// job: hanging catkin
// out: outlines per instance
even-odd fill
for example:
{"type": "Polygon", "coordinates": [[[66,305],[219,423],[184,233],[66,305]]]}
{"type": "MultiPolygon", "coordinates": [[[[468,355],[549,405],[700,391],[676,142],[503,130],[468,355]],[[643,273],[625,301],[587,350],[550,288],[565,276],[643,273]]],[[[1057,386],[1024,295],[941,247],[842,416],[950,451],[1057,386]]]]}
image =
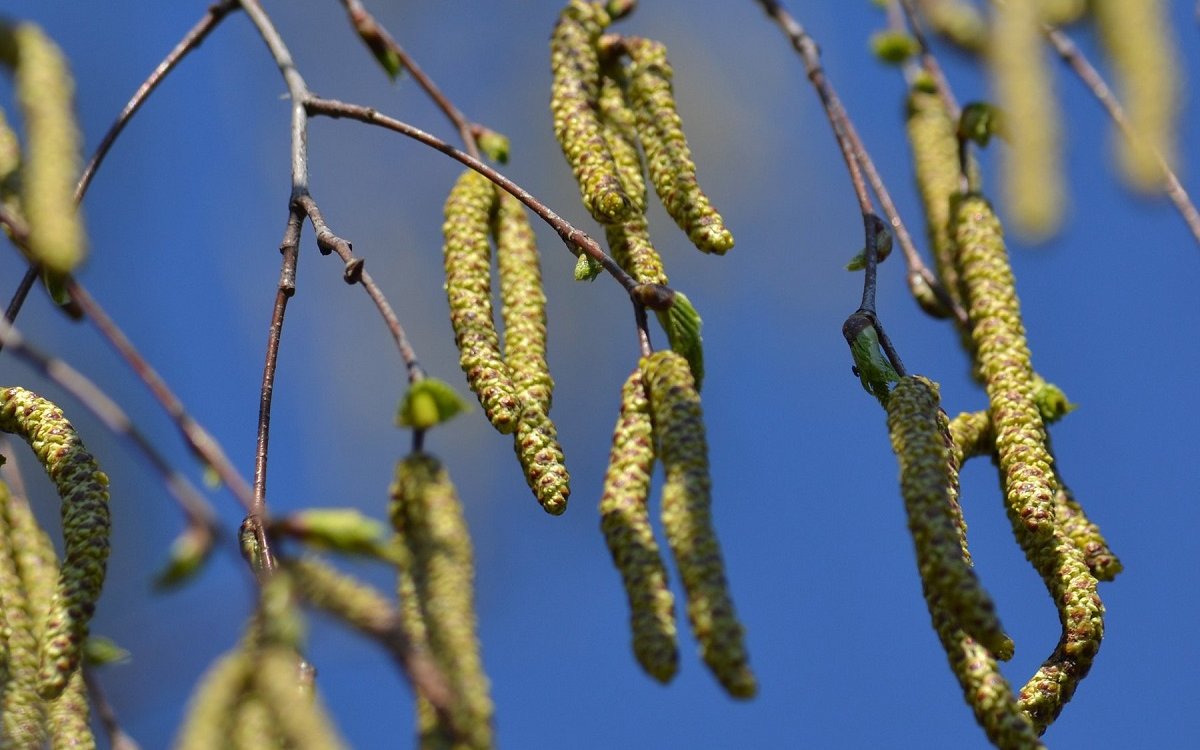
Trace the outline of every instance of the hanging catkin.
{"type": "Polygon", "coordinates": [[[614,562],[621,574],[629,604],[633,648],[636,658],[646,672],[661,682],[670,682],[678,669],[674,600],[667,583],[666,569],[651,527],[647,506],[655,457],[652,418],[641,375],[640,369],[631,374],[623,386],[620,412],[613,436],[611,453],[600,503],[601,528],[614,562]]]}
{"type": "Polygon", "coordinates": [[[736,617],[711,516],[711,487],[704,422],[699,395],[687,359],[667,349],[643,359],[640,366],[651,407],[654,431],[665,475],[662,496],[663,526],[687,595],[689,619],[704,660],[723,687],[735,698],[750,698],[756,693],[756,682],[748,664],[743,628],[736,617]]]}
{"type": "Polygon", "coordinates": [[[3,682],[0,686],[0,728],[5,742],[16,748],[41,748],[45,738],[45,703],[37,693],[38,639],[34,623],[34,611],[28,589],[29,578],[24,571],[41,563],[40,555],[29,547],[36,524],[24,500],[10,495],[7,485],[0,481],[0,616],[3,620],[3,644],[5,658],[0,666],[3,682]]]}
{"type": "Polygon", "coordinates": [[[62,502],[61,511],[66,554],[55,593],[48,612],[36,616],[46,618],[47,626],[41,642],[38,683],[40,694],[49,699],[58,697],[79,665],[90,619],[103,584],[109,548],[108,478],[99,468],[59,409],[48,401],[22,388],[11,387],[0,390],[0,430],[18,435],[27,441],[57,489],[62,502]]]}
{"type": "Polygon", "coordinates": [[[460,355],[460,365],[471,389],[477,396],[487,418],[500,433],[507,434],[515,431],[521,408],[508,367],[501,356],[491,301],[489,223],[495,200],[495,190],[488,180],[472,170],[466,170],[453,186],[445,205],[445,221],[443,225],[446,287],[452,325],[460,355]]]}

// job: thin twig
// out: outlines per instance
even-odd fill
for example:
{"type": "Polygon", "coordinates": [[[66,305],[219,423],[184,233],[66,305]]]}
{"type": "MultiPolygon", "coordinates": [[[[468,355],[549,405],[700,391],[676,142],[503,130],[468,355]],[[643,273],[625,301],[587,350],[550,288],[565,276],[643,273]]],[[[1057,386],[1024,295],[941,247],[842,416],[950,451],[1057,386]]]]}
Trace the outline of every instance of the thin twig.
{"type": "Polygon", "coordinates": [[[642,357],[649,357],[654,351],[650,341],[648,322],[648,318],[645,306],[640,303],[634,303],[635,319],[638,335],[640,351],[642,357]]]}
{"type": "Polygon", "coordinates": [[[898,4],[901,8],[908,24],[908,31],[918,43],[920,50],[921,66],[931,79],[948,112],[951,119],[957,119],[959,115],[959,106],[942,68],[932,50],[912,0],[893,0],[888,7],[893,7],[898,4]]]}
{"type": "Polygon", "coordinates": [[[76,203],[80,202],[97,170],[115,141],[131,118],[172,69],[191,51],[199,47],[208,35],[223,18],[238,7],[237,0],[221,0],[208,8],[206,15],[191,28],[182,39],[154,69],[147,78],[138,88],[110,127],[85,168],[77,184],[75,195],[76,203]]]}
{"type": "MultiPolygon", "coordinates": [[[[1137,141],[1140,137],[1131,124],[1122,106],[1102,76],[1068,35],[1059,29],[1047,27],[1045,33],[1058,55],[1075,73],[1105,109],[1124,137],[1131,141],[1137,141]]],[[[1153,153],[1164,176],[1166,194],[1174,204],[1196,240],[1200,244],[1200,214],[1176,175],[1158,150],[1153,148],[1153,153]]]]}
{"type": "Polygon", "coordinates": [[[140,745],[121,728],[114,709],[92,669],[84,667],[82,671],[84,680],[90,697],[90,703],[106,732],[111,750],[140,750],[140,745]]]}
{"type": "Polygon", "coordinates": [[[364,21],[375,28],[384,44],[397,56],[403,69],[407,70],[416,82],[451,122],[458,131],[467,152],[477,159],[480,157],[474,125],[443,93],[415,61],[394,39],[386,29],[365,8],[358,0],[341,0],[356,27],[364,21]]]}
{"type": "MultiPolygon", "coordinates": [[[[817,92],[848,165],[853,161],[860,165],[885,214],[905,257],[909,274],[919,275],[946,309],[950,311],[965,326],[967,314],[948,295],[938,279],[923,263],[887,189],[841,101],[822,68],[818,44],[777,0],[756,0],[783,31],[801,58],[809,78],[817,92]]],[[[851,168],[851,180],[855,181],[855,171],[851,168]]],[[[863,208],[864,216],[869,212],[869,208],[863,208]]],[[[860,208],[864,201],[859,197],[860,208]]],[[[856,196],[860,187],[856,184],[856,196]]]]}
{"type": "MultiPolygon", "coordinates": [[[[12,297],[4,315],[3,321],[7,324],[12,324],[18,315],[29,293],[39,274],[38,268],[31,264],[27,269],[12,297]]],[[[3,350],[4,342],[0,339],[0,350],[3,350]]]]}

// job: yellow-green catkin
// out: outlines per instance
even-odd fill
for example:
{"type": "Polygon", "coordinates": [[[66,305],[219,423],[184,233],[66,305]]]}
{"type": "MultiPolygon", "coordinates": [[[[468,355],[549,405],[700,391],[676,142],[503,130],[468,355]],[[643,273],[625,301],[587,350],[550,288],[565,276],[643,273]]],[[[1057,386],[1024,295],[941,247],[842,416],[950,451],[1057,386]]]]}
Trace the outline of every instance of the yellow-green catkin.
{"type": "Polygon", "coordinates": [[[987,44],[987,28],[985,20],[977,7],[968,0],[918,0],[917,5],[921,13],[934,31],[947,40],[966,51],[981,52],[987,44]]]}
{"type": "Polygon", "coordinates": [[[1124,568],[1118,557],[1113,553],[1098,526],[1089,519],[1069,488],[1060,479],[1055,499],[1055,511],[1058,522],[1063,532],[1083,554],[1084,560],[1092,574],[1100,581],[1112,581],[1124,568]]]}
{"type": "Polygon", "coordinates": [[[339,735],[322,703],[305,681],[301,672],[300,658],[288,647],[271,645],[264,648],[256,660],[253,677],[255,695],[260,696],[285,747],[295,750],[334,750],[348,746],[339,735]]]}
{"type": "Polygon", "coordinates": [[[1179,61],[1167,16],[1167,4],[1159,0],[1096,0],[1092,4],[1097,25],[1116,74],[1118,85],[1135,137],[1131,140],[1117,133],[1116,143],[1120,164],[1129,183],[1138,189],[1150,192],[1161,192],[1165,184],[1159,156],[1170,166],[1176,159],[1176,123],[1180,104],[1179,61]]]}
{"type": "Polygon", "coordinates": [[[954,218],[960,270],[965,288],[976,351],[976,365],[984,380],[1008,511],[1038,537],[1046,538],[1054,525],[1054,494],[1056,489],[1043,421],[1035,401],[1035,381],[1013,277],[999,222],[987,201],[979,195],[967,195],[956,202],[954,218]]]}
{"type": "Polygon", "coordinates": [[[87,690],[83,677],[82,671],[77,670],[72,676],[62,694],[55,700],[48,703],[48,725],[51,750],[91,750],[97,746],[89,725],[90,715],[87,690]]]}
{"type": "MultiPolygon", "coordinates": [[[[400,604],[401,627],[412,648],[426,653],[430,652],[428,634],[413,574],[412,553],[407,547],[402,545],[400,556],[402,561],[398,566],[397,587],[400,604]]],[[[455,742],[453,729],[439,716],[432,703],[419,693],[416,698],[418,746],[422,750],[448,750],[454,747],[455,742]]]]}
{"type": "Polygon", "coordinates": [[[291,576],[296,592],[302,600],[312,607],[326,612],[354,628],[365,633],[376,633],[391,627],[395,618],[395,610],[391,603],[381,592],[347,574],[340,572],[327,563],[315,557],[307,557],[297,560],[287,560],[286,567],[291,576]]]}
{"type": "Polygon", "coordinates": [[[447,472],[435,457],[422,453],[413,453],[399,462],[391,492],[390,514],[393,525],[405,549],[406,574],[410,576],[430,652],[447,679],[454,701],[453,720],[463,749],[480,750],[493,746],[493,706],[489,693],[489,683],[482,666],[473,599],[474,581],[473,553],[460,502],[447,472]]]}
{"type": "Polygon", "coordinates": [[[582,0],[570,0],[560,15],[551,37],[551,69],[553,77],[550,102],[555,135],[580,187],[583,203],[596,220],[604,224],[624,222],[636,208],[621,180],[616,163],[604,137],[596,108],[600,85],[600,67],[597,46],[601,34],[611,21],[601,4],[582,0]]]}
{"type": "Polygon", "coordinates": [[[962,176],[959,143],[957,135],[957,123],[952,119],[944,101],[935,93],[914,85],[909,94],[907,112],[907,129],[915,167],[916,180],[924,208],[928,235],[937,274],[947,294],[954,303],[963,306],[960,282],[955,264],[955,250],[953,232],[950,221],[952,197],[960,191],[962,176]]]}
{"type": "Polygon", "coordinates": [[[0,108],[0,205],[10,212],[23,217],[23,212],[20,211],[20,201],[19,197],[21,156],[19,140],[7,122],[3,108],[0,108]]]}
{"type": "Polygon", "coordinates": [[[204,675],[190,700],[186,717],[173,746],[175,750],[208,750],[224,746],[231,733],[237,709],[249,691],[254,665],[251,655],[240,647],[224,655],[204,675]]]}
{"type": "Polygon", "coordinates": [[[696,180],[696,170],[676,107],[671,82],[673,72],[668,62],[665,46],[659,42],[638,38],[627,38],[624,45],[631,59],[629,70],[629,99],[636,116],[637,132],[645,153],[650,179],[667,212],[697,248],[707,253],[723,254],[734,246],[734,238],[696,180]]]}
{"type": "Polygon", "coordinates": [[[37,25],[26,23],[11,26],[0,23],[0,61],[13,68],[17,99],[23,114],[27,144],[21,178],[22,207],[29,226],[29,251],[34,261],[55,274],[70,273],[83,259],[86,252],[86,236],[74,196],[75,183],[80,171],[81,138],[73,110],[74,86],[66,60],[59,49],[37,25]]]}
{"type": "Polygon", "coordinates": [[[6,485],[0,482],[0,610],[4,619],[3,644],[6,656],[2,672],[4,680],[0,688],[0,729],[4,747],[25,748],[41,748],[45,738],[45,704],[37,693],[38,644],[25,580],[22,574],[22,562],[29,563],[24,547],[29,541],[27,524],[34,522],[24,499],[11,496],[6,485]],[[23,524],[17,515],[28,516],[23,524]]]}
{"type": "Polygon", "coordinates": [[[79,665],[90,619],[103,584],[109,549],[110,521],[108,503],[108,480],[60,410],[50,402],[23,388],[10,387],[0,390],[0,430],[18,435],[28,442],[57,489],[62,502],[62,523],[66,552],[54,598],[47,613],[47,628],[41,640],[41,665],[39,671],[39,692],[48,699],[58,697],[79,665]]]}
{"type": "Polygon", "coordinates": [[[1060,223],[1064,200],[1060,139],[1060,118],[1044,47],[1039,0],[1008,0],[995,7],[991,38],[988,47],[993,89],[997,102],[1004,112],[1010,149],[1004,163],[1004,190],[1005,202],[1018,229],[1036,239],[1052,234],[1060,223]]]}
{"type": "Polygon", "coordinates": [[[460,355],[460,365],[471,389],[477,396],[485,414],[494,427],[503,434],[512,433],[516,428],[521,406],[507,364],[502,360],[491,300],[489,224],[496,197],[492,184],[473,170],[466,170],[453,186],[445,205],[445,221],[443,226],[446,285],[451,321],[460,355]]]}
{"type": "Polygon", "coordinates": [[[1053,26],[1067,25],[1080,20],[1089,11],[1089,0],[1041,0],[1040,12],[1043,23],[1053,26]]]}
{"type": "Polygon", "coordinates": [[[951,459],[951,450],[944,432],[937,385],[922,376],[909,376],[900,380],[887,400],[888,424],[893,447],[900,464],[900,481],[921,578],[931,598],[954,619],[954,624],[1002,660],[1012,655],[1012,642],[1005,634],[996,615],[993,602],[963,555],[961,509],[957,508],[958,465],[951,459]]]}
{"type": "Polygon", "coordinates": [[[619,417],[614,430],[610,458],[600,502],[601,528],[615,565],[621,574],[630,608],[633,652],[644,670],[664,684],[673,678],[678,668],[677,634],[673,596],[668,586],[666,569],[652,530],[647,506],[655,457],[652,417],[640,370],[633,372],[623,386],[619,417]]]}
{"type": "Polygon", "coordinates": [[[492,226],[496,243],[504,325],[504,359],[509,368],[517,396],[523,407],[514,435],[514,447],[531,489],[545,511],[557,515],[565,511],[570,492],[569,479],[555,425],[549,416],[553,386],[546,358],[546,339],[545,296],[542,285],[539,259],[534,235],[522,205],[506,192],[500,198],[492,226]]]}
{"type": "Polygon", "coordinates": [[[272,721],[270,713],[260,697],[251,693],[242,694],[234,713],[228,744],[230,750],[274,750],[284,747],[283,741],[272,721]]]}
{"type": "Polygon", "coordinates": [[[665,474],[662,496],[662,523],[687,595],[689,619],[703,659],[728,693],[735,698],[751,698],[756,692],[756,680],[749,667],[743,628],[735,614],[711,514],[711,487],[704,422],[699,394],[686,358],[666,349],[641,360],[640,368],[650,402],[654,432],[665,474]]]}
{"type": "Polygon", "coordinates": [[[645,212],[647,191],[644,177],[642,161],[638,149],[636,116],[626,101],[627,78],[619,64],[613,62],[603,67],[599,93],[597,103],[602,135],[615,161],[621,181],[627,195],[633,203],[639,215],[645,212]]]}

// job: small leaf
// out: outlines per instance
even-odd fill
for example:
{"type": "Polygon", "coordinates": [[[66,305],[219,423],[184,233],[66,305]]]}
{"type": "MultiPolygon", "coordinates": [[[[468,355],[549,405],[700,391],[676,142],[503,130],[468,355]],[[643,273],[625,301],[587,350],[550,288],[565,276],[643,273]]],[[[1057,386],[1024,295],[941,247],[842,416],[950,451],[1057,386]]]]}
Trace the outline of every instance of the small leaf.
{"type": "Polygon", "coordinates": [[[86,664],[91,667],[95,667],[128,662],[130,658],[130,652],[116,644],[113,640],[102,636],[89,636],[84,646],[84,659],[86,664]]]}
{"type": "Polygon", "coordinates": [[[397,416],[398,426],[416,429],[428,429],[445,422],[471,407],[449,384],[434,378],[424,378],[411,386],[401,402],[397,416]]]}
{"type": "Polygon", "coordinates": [[[1006,133],[1003,114],[999,108],[985,102],[972,102],[963,108],[958,127],[958,136],[961,141],[971,140],[981,147],[987,147],[993,134],[1006,139],[1006,133]]]}
{"type": "Polygon", "coordinates": [[[886,407],[889,393],[889,384],[900,381],[900,377],[881,350],[876,330],[868,317],[862,314],[855,314],[850,317],[843,326],[843,333],[850,347],[855,364],[854,371],[859,377],[864,389],[873,395],[886,407]]]}
{"type": "Polygon", "coordinates": [[[675,290],[673,304],[666,311],[656,311],[656,315],[669,340],[672,350],[681,355],[687,360],[698,390],[700,390],[704,375],[703,351],[701,331],[702,327],[702,319],[685,294],[675,290]]]}
{"type": "Polygon", "coordinates": [[[167,563],[154,579],[154,587],[160,590],[171,589],[189,580],[200,570],[208,559],[213,548],[214,538],[209,529],[203,526],[194,526],[189,528],[176,538],[172,545],[167,563]]]}
{"type": "Polygon", "coordinates": [[[602,265],[584,252],[580,252],[574,271],[574,279],[577,281],[592,281],[601,273],[603,269],[602,265]]]}
{"type": "Polygon", "coordinates": [[[1052,424],[1058,421],[1071,412],[1078,408],[1077,404],[1071,402],[1061,388],[1036,376],[1035,381],[1036,389],[1034,395],[1034,401],[1045,424],[1052,424]]]}
{"type": "Polygon", "coordinates": [[[510,143],[508,138],[504,135],[488,128],[480,128],[475,139],[479,148],[490,160],[502,164],[507,164],[510,151],[510,143]]]}
{"type": "Polygon", "coordinates": [[[315,547],[349,553],[375,554],[376,548],[384,544],[387,530],[383,523],[367,516],[353,508],[317,508],[299,511],[277,522],[279,529],[315,547]]]}

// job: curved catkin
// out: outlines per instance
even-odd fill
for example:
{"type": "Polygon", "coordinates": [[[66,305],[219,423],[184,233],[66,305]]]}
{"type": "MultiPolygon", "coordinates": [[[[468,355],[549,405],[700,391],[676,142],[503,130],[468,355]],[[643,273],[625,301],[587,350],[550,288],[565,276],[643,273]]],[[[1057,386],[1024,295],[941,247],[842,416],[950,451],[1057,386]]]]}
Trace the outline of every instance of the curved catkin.
{"type": "Polygon", "coordinates": [[[48,724],[50,744],[50,750],[91,750],[97,746],[90,728],[90,715],[87,690],[83,678],[82,672],[77,670],[72,676],[59,698],[48,703],[48,724]]]}
{"type": "Polygon", "coordinates": [[[1004,189],[1005,201],[1019,230],[1035,238],[1051,235],[1060,223],[1064,199],[1060,142],[1060,118],[1045,53],[1042,33],[1039,0],[1008,0],[995,8],[989,50],[992,84],[997,102],[1004,111],[1010,149],[1004,162],[1004,189]]]}
{"type": "Polygon", "coordinates": [[[671,82],[673,72],[667,60],[665,45],[655,41],[633,37],[625,39],[625,48],[631,59],[629,70],[629,99],[636,115],[637,132],[645,153],[650,179],[667,212],[697,248],[707,253],[723,254],[734,246],[734,238],[696,180],[696,170],[676,107],[671,82]]]}
{"type": "Polygon", "coordinates": [[[668,683],[679,669],[674,600],[668,585],[666,569],[651,527],[647,506],[655,457],[652,420],[640,370],[631,374],[623,386],[620,413],[613,435],[611,452],[600,502],[601,528],[615,565],[621,574],[630,608],[633,651],[646,672],[661,682],[668,683]]]}
{"type": "Polygon", "coordinates": [[[976,366],[984,380],[1008,510],[1036,535],[1046,539],[1054,525],[1053,498],[1056,490],[1044,424],[1035,401],[1035,382],[1013,277],[999,222],[987,201],[978,195],[967,195],[956,202],[954,218],[959,260],[976,349],[976,366]]]}
{"type": "Polygon", "coordinates": [[[56,45],[35,25],[27,23],[10,26],[0,23],[0,60],[14,69],[16,96],[23,114],[27,145],[21,177],[22,206],[29,226],[28,248],[33,260],[52,272],[59,274],[69,273],[82,262],[86,252],[86,236],[74,196],[75,183],[80,171],[81,138],[73,110],[74,86],[66,60],[56,45]]]}
{"type": "Polygon", "coordinates": [[[495,240],[504,332],[503,358],[509,369],[513,385],[524,405],[535,402],[548,412],[551,405],[554,384],[549,372],[547,360],[546,297],[543,288],[539,257],[535,237],[522,204],[507,192],[501,192],[492,225],[495,240]]]}
{"type": "Polygon", "coordinates": [[[288,560],[285,565],[292,578],[297,594],[310,606],[328,613],[354,628],[367,633],[378,632],[391,626],[395,616],[394,608],[387,598],[370,586],[349,575],[342,573],[323,561],[312,557],[296,560],[288,560]]]}
{"type": "Polygon", "coordinates": [[[603,67],[597,104],[601,126],[601,133],[615,161],[620,179],[627,195],[636,207],[636,215],[642,215],[646,208],[646,189],[641,158],[638,150],[636,116],[626,100],[627,81],[623,70],[615,63],[603,67]]]}
{"type": "Polygon", "coordinates": [[[88,625],[103,584],[109,549],[110,521],[108,503],[108,478],[99,468],[59,409],[50,402],[22,388],[10,387],[0,390],[0,430],[18,435],[27,441],[57,489],[62,501],[62,523],[66,552],[54,598],[47,613],[47,626],[41,640],[41,664],[39,672],[39,692],[49,700],[59,695],[78,666],[88,631],[88,625]]]}
{"type": "Polygon", "coordinates": [[[657,284],[666,286],[669,282],[660,256],[652,244],[647,223],[644,217],[640,216],[622,224],[605,226],[606,240],[614,260],[640,284],[657,284]]]}
{"type": "Polygon", "coordinates": [[[429,649],[449,683],[454,699],[454,722],[464,747],[479,750],[493,746],[493,707],[481,660],[473,598],[474,576],[472,547],[457,494],[447,472],[435,457],[423,453],[413,453],[399,462],[391,489],[390,518],[405,549],[406,573],[410,577],[429,649]]]}
{"type": "Polygon", "coordinates": [[[528,484],[542,508],[552,515],[561,515],[566,509],[570,491],[569,483],[570,478],[564,463],[564,456],[558,440],[556,426],[539,403],[530,403],[523,411],[514,434],[514,447],[528,484]]]}
{"type": "Polygon", "coordinates": [[[32,514],[22,498],[11,496],[7,486],[0,481],[0,617],[3,621],[3,646],[5,658],[0,669],[4,681],[0,688],[0,730],[5,741],[17,748],[41,748],[45,738],[45,704],[37,693],[38,643],[25,578],[22,574],[22,562],[29,566],[28,551],[24,549],[33,519],[32,514]]]}
{"type": "Polygon", "coordinates": [[[1098,526],[1089,519],[1069,488],[1062,482],[1060,476],[1055,500],[1055,512],[1058,523],[1063,532],[1082,553],[1087,567],[1098,581],[1112,581],[1124,568],[1118,557],[1113,553],[1098,526]]]}
{"type": "Polygon", "coordinates": [[[750,669],[744,642],[744,629],[736,617],[711,516],[711,486],[704,424],[699,394],[686,358],[666,349],[641,360],[640,367],[650,402],[654,432],[665,474],[662,496],[662,523],[687,595],[689,618],[703,658],[726,691],[735,698],[751,698],[756,692],[756,681],[750,669]]]}
{"type": "Polygon", "coordinates": [[[318,697],[302,683],[299,658],[291,648],[279,646],[267,646],[258,657],[253,672],[254,693],[259,696],[271,717],[276,731],[284,740],[284,746],[296,750],[334,750],[348,746],[339,735],[318,697]]]}
{"type": "Polygon", "coordinates": [[[1132,141],[1118,132],[1115,137],[1117,150],[1123,172],[1131,185],[1146,192],[1161,192],[1164,187],[1164,175],[1159,160],[1160,155],[1168,166],[1176,162],[1176,123],[1179,107],[1179,66],[1175,43],[1171,36],[1165,3],[1160,0],[1095,0],[1092,4],[1101,38],[1111,59],[1131,126],[1137,135],[1132,141]]]}
{"type": "Polygon", "coordinates": [[[961,518],[961,510],[956,508],[958,467],[951,459],[951,452],[941,422],[939,391],[937,385],[922,376],[910,376],[900,380],[887,400],[888,424],[893,447],[900,464],[900,481],[921,578],[931,598],[952,617],[955,625],[1001,659],[1012,656],[1012,642],[1005,634],[996,615],[993,602],[963,555],[961,527],[956,521],[961,518]]]}
{"type": "Polygon", "coordinates": [[[458,179],[447,198],[443,228],[446,287],[452,326],[460,355],[460,365],[471,389],[477,396],[485,414],[497,431],[507,435],[515,430],[521,407],[508,367],[502,358],[492,310],[490,272],[489,222],[496,195],[491,182],[472,170],[467,170],[458,179]]]}
{"type": "Polygon", "coordinates": [[[915,167],[916,180],[925,213],[928,236],[937,274],[947,294],[953,302],[961,307],[963,302],[955,260],[954,238],[950,220],[952,198],[960,189],[962,173],[956,123],[951,117],[943,100],[935,93],[914,86],[909,93],[907,113],[907,130],[915,167]]]}
{"type": "Polygon", "coordinates": [[[254,668],[254,664],[250,655],[240,648],[222,656],[204,675],[190,700],[187,715],[173,746],[175,750],[208,750],[223,746],[231,732],[235,715],[249,688],[254,668]]]}
{"type": "Polygon", "coordinates": [[[551,69],[553,77],[550,102],[555,135],[580,187],[583,203],[595,219],[603,224],[625,221],[636,208],[622,184],[615,160],[604,139],[596,107],[600,84],[597,44],[601,33],[611,20],[600,4],[581,0],[570,0],[560,15],[551,37],[551,69]]]}

